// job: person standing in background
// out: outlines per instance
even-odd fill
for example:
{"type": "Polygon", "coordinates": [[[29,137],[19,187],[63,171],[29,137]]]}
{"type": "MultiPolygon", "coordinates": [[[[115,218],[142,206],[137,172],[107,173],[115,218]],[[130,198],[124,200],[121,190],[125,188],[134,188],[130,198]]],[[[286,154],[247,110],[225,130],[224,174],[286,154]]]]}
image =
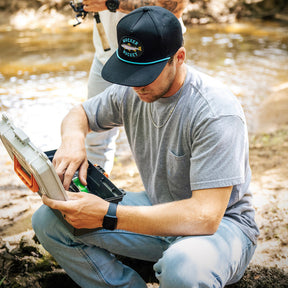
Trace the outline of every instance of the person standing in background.
{"type": "MultiPolygon", "coordinates": [[[[172,12],[180,21],[183,33],[185,33],[185,27],[181,18],[184,10],[187,6],[189,1],[187,0],[162,1],[156,0],[104,0],[83,0],[84,10],[88,12],[99,12],[100,18],[102,23],[111,49],[108,51],[104,51],[96,25],[96,20],[94,24],[93,35],[93,42],[95,49],[95,55],[90,69],[88,83],[88,99],[93,97],[99,94],[112,84],[103,79],[101,75],[102,67],[115,51],[118,47],[116,30],[116,26],[120,19],[130,12],[142,6],[160,6],[172,12]]],[[[119,128],[114,128],[114,129],[101,133],[97,133],[93,132],[88,134],[86,140],[86,145],[87,155],[90,162],[100,165],[109,175],[113,167],[115,151],[116,151],[116,140],[119,133],[119,128]]]]}

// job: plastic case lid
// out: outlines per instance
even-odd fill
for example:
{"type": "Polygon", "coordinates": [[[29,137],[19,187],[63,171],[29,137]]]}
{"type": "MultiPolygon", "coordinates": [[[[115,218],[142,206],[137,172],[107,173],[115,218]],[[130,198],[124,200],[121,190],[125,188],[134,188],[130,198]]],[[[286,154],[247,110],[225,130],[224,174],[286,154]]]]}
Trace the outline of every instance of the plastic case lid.
{"type": "Polygon", "coordinates": [[[14,170],[27,187],[34,192],[38,192],[40,196],[45,194],[50,198],[57,200],[67,200],[68,198],[64,188],[50,160],[39,148],[35,147],[26,134],[19,128],[15,127],[6,114],[2,114],[2,121],[0,121],[0,137],[5,147],[14,163],[14,170]]]}

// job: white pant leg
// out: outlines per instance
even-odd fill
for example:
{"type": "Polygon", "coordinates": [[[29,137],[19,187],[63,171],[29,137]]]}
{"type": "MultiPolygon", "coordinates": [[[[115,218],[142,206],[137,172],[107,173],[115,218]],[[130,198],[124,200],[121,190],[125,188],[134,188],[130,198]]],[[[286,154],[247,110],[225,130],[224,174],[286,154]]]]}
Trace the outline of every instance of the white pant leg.
{"type": "MultiPolygon", "coordinates": [[[[92,132],[87,135],[86,142],[86,148],[87,152],[88,160],[94,164],[99,164],[109,175],[113,167],[115,151],[116,151],[116,140],[118,136],[119,132],[119,128],[114,128],[108,131],[99,133],[92,132]]],[[[88,99],[96,96],[112,84],[104,80],[101,76],[101,71],[103,66],[101,62],[95,56],[93,60],[92,65],[90,71],[88,82],[88,99]]]]}

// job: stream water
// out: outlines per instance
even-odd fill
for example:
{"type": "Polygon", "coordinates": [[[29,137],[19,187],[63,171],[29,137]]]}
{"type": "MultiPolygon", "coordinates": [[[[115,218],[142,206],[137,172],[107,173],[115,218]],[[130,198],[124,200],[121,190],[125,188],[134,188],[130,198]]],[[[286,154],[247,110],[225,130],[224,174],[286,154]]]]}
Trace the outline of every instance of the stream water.
{"type": "MultiPolygon", "coordinates": [[[[94,53],[92,42],[92,24],[89,20],[85,23],[75,28],[67,20],[63,25],[24,26],[23,19],[14,19],[14,26],[10,23],[0,26],[0,113],[7,112],[18,126],[22,128],[36,145],[44,150],[52,149],[58,147],[60,143],[60,124],[62,119],[72,106],[86,100],[86,89],[89,69],[94,53]]],[[[201,26],[189,26],[185,35],[185,46],[187,50],[187,63],[221,80],[235,93],[244,107],[250,131],[253,129],[253,116],[259,104],[279,86],[288,81],[288,23],[255,21],[253,22],[242,22],[234,24],[217,24],[201,26]]],[[[118,152],[129,149],[119,139],[118,152]]]]}

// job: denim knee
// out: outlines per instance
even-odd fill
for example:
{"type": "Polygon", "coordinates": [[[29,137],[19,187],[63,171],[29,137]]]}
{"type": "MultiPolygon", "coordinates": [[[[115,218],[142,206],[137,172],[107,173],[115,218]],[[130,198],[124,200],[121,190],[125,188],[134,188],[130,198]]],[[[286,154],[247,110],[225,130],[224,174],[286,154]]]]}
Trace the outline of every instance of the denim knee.
{"type": "Polygon", "coordinates": [[[37,232],[43,231],[42,227],[46,227],[47,217],[45,216],[47,208],[45,205],[41,205],[34,213],[32,217],[32,225],[33,229],[37,235],[39,233],[37,232]]]}
{"type": "Polygon", "coordinates": [[[53,211],[52,209],[45,205],[41,205],[35,212],[32,217],[32,227],[38,239],[41,243],[41,244],[45,243],[45,239],[49,236],[47,235],[53,235],[55,231],[57,223],[59,223],[59,219],[53,211]]]}
{"type": "MultiPolygon", "coordinates": [[[[214,257],[211,253],[211,258],[209,257],[210,251],[206,255],[205,250],[207,247],[203,249],[196,245],[188,247],[182,247],[176,243],[165,251],[162,258],[153,266],[160,284],[160,288],[173,288],[177,287],[186,288],[198,287],[213,288],[224,287],[223,282],[220,275],[216,272],[214,257]]],[[[206,244],[201,241],[203,246],[206,244]]]]}

